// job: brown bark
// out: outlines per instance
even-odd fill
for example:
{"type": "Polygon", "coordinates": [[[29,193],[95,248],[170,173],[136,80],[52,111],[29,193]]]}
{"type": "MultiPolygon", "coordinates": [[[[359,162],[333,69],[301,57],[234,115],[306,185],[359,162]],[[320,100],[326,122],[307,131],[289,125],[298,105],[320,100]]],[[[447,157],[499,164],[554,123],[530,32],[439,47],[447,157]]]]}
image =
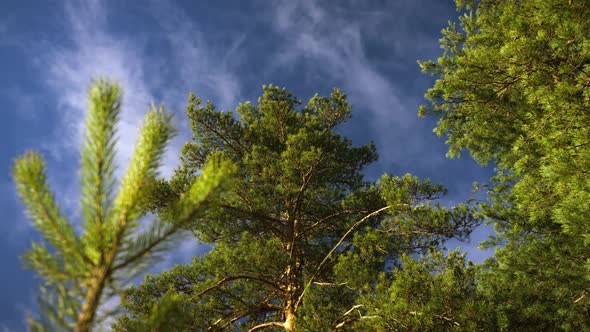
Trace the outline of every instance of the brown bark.
{"type": "MultiPolygon", "coordinates": [[[[100,260],[101,264],[96,266],[94,276],[86,294],[85,300],[83,304],[76,323],[75,332],[89,332],[96,314],[96,312],[100,303],[101,296],[107,281],[114,271],[112,267],[113,267],[124,230],[125,223],[123,222],[115,234],[115,244],[105,256],[100,260]]],[[[121,220],[127,220],[124,216],[121,220]]]]}
{"type": "Polygon", "coordinates": [[[293,332],[295,329],[296,316],[294,312],[293,312],[290,311],[286,313],[284,325],[285,331],[293,332]]]}
{"type": "Polygon", "coordinates": [[[108,269],[104,267],[99,267],[96,271],[93,281],[87,292],[85,300],[80,311],[74,332],[88,332],[94,319],[108,275],[108,269]]]}
{"type": "Polygon", "coordinates": [[[298,270],[297,263],[295,262],[289,266],[287,272],[287,288],[285,296],[284,319],[284,326],[285,330],[290,332],[295,330],[297,314],[298,305],[297,300],[301,292],[301,288],[299,284],[300,280],[297,270],[298,270]]]}
{"type": "Polygon", "coordinates": [[[286,284],[284,315],[284,325],[285,331],[294,331],[296,326],[297,312],[299,304],[298,301],[302,288],[301,263],[302,263],[299,250],[296,245],[299,234],[297,219],[289,220],[289,228],[290,238],[287,242],[286,249],[289,255],[289,264],[286,270],[286,284]]]}

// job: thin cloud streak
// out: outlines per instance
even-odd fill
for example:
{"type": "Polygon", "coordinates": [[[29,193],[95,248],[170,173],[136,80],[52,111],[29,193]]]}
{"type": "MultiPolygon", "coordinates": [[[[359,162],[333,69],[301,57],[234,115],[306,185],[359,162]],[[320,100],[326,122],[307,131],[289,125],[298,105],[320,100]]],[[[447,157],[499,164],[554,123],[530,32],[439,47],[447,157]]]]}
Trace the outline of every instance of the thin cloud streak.
{"type": "MultiPolygon", "coordinates": [[[[97,0],[90,2],[66,3],[66,19],[69,24],[72,47],[56,47],[48,52],[47,56],[40,61],[47,66],[46,82],[58,97],[60,113],[62,117],[59,140],[54,143],[53,149],[56,154],[78,152],[83,139],[84,123],[87,107],[86,95],[89,84],[94,80],[105,76],[120,83],[124,89],[123,111],[118,129],[118,154],[116,162],[119,166],[125,165],[131,156],[141,121],[153,98],[149,91],[141,61],[140,46],[123,40],[116,39],[107,33],[105,24],[106,10],[97,0]]],[[[117,175],[121,175],[123,171],[119,168],[117,175]]]]}
{"type": "MultiPolygon", "coordinates": [[[[383,74],[376,69],[367,58],[363,45],[361,22],[355,21],[347,21],[343,18],[331,16],[315,1],[303,1],[301,2],[283,2],[275,6],[272,18],[272,23],[279,33],[287,39],[285,46],[277,57],[279,61],[276,68],[288,66],[298,61],[302,60],[314,65],[333,80],[342,84],[345,91],[349,93],[353,105],[364,105],[370,113],[370,124],[378,135],[377,140],[382,145],[390,139],[392,130],[407,130],[416,120],[415,113],[408,111],[401,99],[394,84],[383,74]]],[[[385,158],[390,161],[397,157],[386,151],[385,158]]]]}
{"type": "MultiPolygon", "coordinates": [[[[157,19],[164,37],[173,51],[171,56],[177,68],[180,89],[184,92],[193,91],[199,95],[204,95],[215,99],[215,103],[225,110],[235,105],[241,92],[240,80],[232,68],[231,55],[238,51],[244,40],[244,35],[237,36],[235,42],[226,49],[215,49],[211,41],[207,40],[196,24],[182,10],[167,2],[152,2],[151,11],[155,17],[160,13],[167,13],[164,17],[157,19]]],[[[186,100],[186,94],[182,100],[186,100]]]]}
{"type": "MultiPolygon", "coordinates": [[[[122,117],[118,126],[117,165],[116,177],[121,178],[134,149],[139,127],[156,94],[175,106],[186,100],[188,91],[193,87],[204,86],[207,94],[220,98],[221,104],[228,106],[235,103],[240,90],[239,80],[226,65],[218,63],[221,57],[214,53],[200,36],[199,29],[189,18],[171,4],[158,3],[167,10],[156,10],[151,13],[161,25],[160,36],[171,44],[171,59],[150,59],[143,54],[146,44],[139,41],[145,38],[122,38],[109,32],[107,19],[111,14],[105,2],[95,0],[87,2],[67,2],[65,6],[65,22],[70,44],[50,46],[48,51],[37,60],[44,73],[45,81],[57,97],[60,121],[54,140],[43,146],[57,160],[63,163],[77,157],[83,139],[87,89],[92,80],[106,76],[120,83],[124,90],[122,117]],[[149,75],[149,69],[161,66],[166,62],[166,67],[178,81],[165,82],[157,75],[149,75]],[[187,92],[179,93],[180,88],[187,92]]],[[[167,150],[160,172],[165,176],[171,175],[178,162],[178,154],[186,136],[187,126],[181,126],[180,133],[167,150]]],[[[177,114],[177,124],[184,124],[184,114],[177,114]]],[[[76,197],[74,188],[67,188],[68,197],[76,197]]],[[[78,183],[73,181],[66,187],[77,187],[78,183]]]]}

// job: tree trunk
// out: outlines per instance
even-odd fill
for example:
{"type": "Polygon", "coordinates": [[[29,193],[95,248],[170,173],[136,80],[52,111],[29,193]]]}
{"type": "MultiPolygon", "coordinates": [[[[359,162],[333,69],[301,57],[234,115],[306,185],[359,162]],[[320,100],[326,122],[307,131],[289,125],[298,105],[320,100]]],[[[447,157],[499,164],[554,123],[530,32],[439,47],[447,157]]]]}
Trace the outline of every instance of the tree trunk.
{"type": "Polygon", "coordinates": [[[298,231],[297,229],[298,223],[296,219],[290,219],[288,213],[284,214],[288,227],[285,249],[289,257],[289,262],[286,271],[286,287],[284,307],[283,311],[284,315],[284,326],[285,330],[290,332],[295,330],[296,319],[297,315],[298,297],[301,290],[300,283],[301,283],[300,272],[301,259],[296,244],[298,235],[298,231]]]}
{"type": "Polygon", "coordinates": [[[94,279],[87,292],[87,294],[79,315],[74,332],[88,332],[94,319],[97,310],[107,277],[108,269],[105,267],[98,268],[94,279]]]}
{"type": "Polygon", "coordinates": [[[295,330],[295,327],[296,317],[294,312],[288,311],[289,312],[285,312],[285,320],[284,325],[285,331],[291,332],[295,330]]]}
{"type": "Polygon", "coordinates": [[[117,232],[115,245],[106,256],[102,264],[97,267],[96,268],[95,276],[91,285],[89,286],[85,300],[80,312],[74,331],[77,332],[87,332],[89,331],[96,314],[96,312],[100,303],[100,299],[108,278],[111,276],[111,268],[115,259],[117,254],[117,250],[123,230],[122,226],[121,229],[117,232]]]}
{"type": "Polygon", "coordinates": [[[297,314],[298,305],[297,301],[300,294],[301,288],[299,284],[298,267],[295,267],[299,264],[295,262],[289,266],[287,272],[287,278],[288,282],[285,302],[284,313],[284,324],[285,330],[290,332],[295,330],[297,314]]]}

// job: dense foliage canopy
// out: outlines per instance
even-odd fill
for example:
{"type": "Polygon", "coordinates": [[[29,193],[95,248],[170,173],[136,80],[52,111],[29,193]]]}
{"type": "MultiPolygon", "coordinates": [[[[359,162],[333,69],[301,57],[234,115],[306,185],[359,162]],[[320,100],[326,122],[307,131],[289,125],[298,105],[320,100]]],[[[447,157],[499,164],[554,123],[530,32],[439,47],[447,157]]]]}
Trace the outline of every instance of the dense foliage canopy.
{"type": "Polygon", "coordinates": [[[200,100],[191,95],[187,110],[194,136],[185,146],[182,154],[183,165],[169,183],[161,183],[156,209],[182,196],[183,183],[193,177],[211,154],[220,153],[239,166],[229,189],[189,226],[202,242],[216,243],[212,250],[189,265],[179,265],[158,276],[150,276],[139,287],[131,289],[123,299],[129,313],[116,324],[119,330],[145,330],[152,323],[161,324],[180,312],[183,317],[182,330],[255,330],[272,327],[290,331],[296,329],[319,331],[346,327],[366,318],[365,296],[392,282],[393,272],[403,254],[437,247],[447,238],[467,235],[477,222],[466,205],[450,209],[431,203],[446,193],[442,187],[409,175],[398,177],[386,175],[374,183],[362,179],[361,169],[378,158],[373,145],[355,147],[334,130],[350,117],[350,107],[342,93],[336,90],[328,97],[315,96],[305,106],[285,89],[268,86],[256,106],[246,102],[237,107],[238,118],[230,112],[217,111],[211,103],[202,106],[200,100]]]}
{"type": "MultiPolygon", "coordinates": [[[[495,162],[498,174],[486,188],[489,200],[481,205],[483,215],[495,226],[498,236],[483,245],[502,245],[481,275],[481,287],[497,310],[498,325],[509,330],[588,329],[590,315],[590,165],[590,4],[586,1],[564,0],[478,1],[475,12],[471,11],[460,18],[460,29],[453,23],[445,30],[441,44],[446,53],[435,62],[421,62],[423,70],[439,77],[427,94],[433,106],[421,108],[422,114],[432,113],[441,116],[435,132],[447,136],[451,157],[466,149],[479,163],[495,162]]],[[[470,10],[476,2],[458,1],[459,7],[465,3],[470,10]]]]}
{"type": "Polygon", "coordinates": [[[98,307],[114,295],[121,295],[122,310],[111,328],[117,331],[515,331],[590,331],[590,2],[582,0],[456,0],[461,17],[444,29],[441,44],[444,54],[436,60],[420,62],[423,71],[434,76],[436,81],[426,94],[429,104],[420,107],[419,115],[439,118],[435,133],[446,137],[451,158],[466,150],[478,163],[496,165],[497,174],[484,184],[475,184],[485,199],[451,207],[439,204],[446,193],[444,187],[410,175],[396,176],[385,174],[377,182],[364,179],[363,169],[378,159],[374,144],[356,146],[338,130],[352,115],[345,95],[335,88],[330,96],[315,96],[305,105],[285,89],[266,85],[257,103],[241,103],[232,111],[221,111],[191,94],[186,111],[193,135],[183,148],[180,166],[170,179],[155,179],[164,146],[173,133],[169,115],[156,108],[147,114],[135,154],[115,196],[113,170],[115,131],[121,101],[119,86],[103,81],[96,82],[89,92],[89,111],[82,153],[81,227],[74,226],[61,211],[48,187],[42,158],[32,151],[17,159],[13,168],[17,189],[30,216],[43,238],[24,255],[24,261],[42,277],[39,315],[31,319],[32,330],[88,330],[100,322],[98,307]],[[127,288],[129,279],[140,274],[153,258],[183,230],[192,232],[198,243],[208,245],[211,250],[187,263],[147,277],[140,284],[127,288]],[[448,238],[464,239],[483,221],[493,226],[496,233],[480,245],[497,248],[494,256],[482,264],[473,264],[459,251],[441,251],[448,238]],[[147,226],[140,223],[150,211],[155,220],[147,226]]]}

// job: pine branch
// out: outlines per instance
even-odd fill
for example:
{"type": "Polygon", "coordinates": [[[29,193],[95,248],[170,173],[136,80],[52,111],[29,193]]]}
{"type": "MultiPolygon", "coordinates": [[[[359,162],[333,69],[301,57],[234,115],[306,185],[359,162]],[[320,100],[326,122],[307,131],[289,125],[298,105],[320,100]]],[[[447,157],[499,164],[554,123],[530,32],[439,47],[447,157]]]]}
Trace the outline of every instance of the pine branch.
{"type": "Polygon", "coordinates": [[[254,332],[268,327],[275,326],[283,328],[285,326],[283,322],[276,322],[272,321],[274,322],[268,322],[260,324],[248,330],[248,332],[254,332]]]}
{"type": "Polygon", "coordinates": [[[320,219],[313,224],[306,228],[301,232],[306,233],[321,224],[331,219],[342,215],[356,213],[365,213],[369,212],[365,210],[360,210],[346,209],[348,210],[344,210],[338,211],[320,219]]]}
{"type": "Polygon", "coordinates": [[[121,261],[112,267],[110,271],[114,272],[126,268],[131,264],[137,262],[148,254],[154,255],[154,250],[172,237],[178,230],[178,226],[166,224],[160,221],[155,223],[155,225],[149,230],[130,240],[131,244],[126,249],[126,255],[120,258],[121,261]]]}
{"type": "Polygon", "coordinates": [[[166,143],[173,136],[174,130],[171,124],[171,116],[165,113],[162,107],[158,109],[153,108],[147,115],[140,132],[140,137],[137,143],[132,157],[124,177],[121,182],[120,188],[114,202],[114,210],[115,212],[111,221],[111,226],[120,231],[125,228],[129,220],[137,220],[143,212],[142,204],[149,192],[145,186],[150,185],[157,175],[157,169],[161,161],[166,143]]]}
{"type": "Polygon", "coordinates": [[[124,236],[130,227],[136,225],[135,221],[144,213],[143,202],[147,197],[149,191],[144,186],[151,183],[155,176],[167,142],[173,134],[170,115],[164,113],[163,108],[157,109],[153,108],[147,115],[140,132],[140,136],[133,155],[117,196],[114,203],[114,211],[113,218],[110,223],[111,234],[109,236],[108,250],[101,252],[101,265],[97,266],[93,272],[91,284],[88,288],[82,309],[77,320],[76,332],[87,332],[94,318],[105,286],[113,273],[112,268],[121,249],[120,247],[124,236]]]}
{"type": "Polygon", "coordinates": [[[282,292],[284,292],[280,285],[274,282],[267,280],[263,278],[254,276],[246,275],[235,275],[233,276],[225,277],[221,279],[214,284],[202,290],[189,298],[187,301],[190,302],[212,291],[217,289],[226,284],[238,280],[249,280],[256,281],[260,283],[268,285],[282,292]]]}
{"type": "Polygon", "coordinates": [[[109,218],[111,203],[110,199],[114,183],[113,174],[114,167],[116,124],[120,115],[121,91],[120,86],[99,79],[92,87],[88,95],[89,112],[86,121],[86,131],[85,140],[81,150],[81,172],[82,198],[81,203],[85,224],[86,238],[91,246],[99,252],[103,252],[104,245],[105,221],[109,218]]]}
{"type": "Polygon", "coordinates": [[[356,229],[372,217],[373,217],[390,208],[391,206],[389,205],[372,212],[361,219],[351,226],[348,230],[340,239],[337,243],[325,256],[316,269],[314,273],[310,278],[296,301],[295,307],[298,307],[301,302],[302,301],[306,291],[309,287],[314,281],[317,276],[321,271],[324,265],[332,256],[332,255],[356,229]]]}
{"type": "MultiPolygon", "coordinates": [[[[73,228],[59,209],[48,187],[45,172],[45,163],[37,153],[29,152],[15,161],[13,171],[18,192],[35,226],[52,248],[46,248],[44,244],[34,244],[24,257],[28,267],[35,269],[45,282],[39,298],[40,319],[30,319],[30,327],[34,330],[52,330],[59,329],[86,332],[95,322],[99,305],[107,298],[118,293],[116,286],[122,283],[123,277],[114,273],[124,270],[129,275],[138,271],[146,256],[154,252],[178,230],[183,223],[168,225],[161,220],[146,233],[135,238],[134,246],[124,245],[127,238],[138,226],[137,221],[145,212],[145,205],[167,142],[174,133],[171,122],[171,115],[154,108],[147,115],[135,150],[117,196],[112,200],[115,127],[119,115],[121,91],[117,85],[104,81],[97,81],[91,88],[89,95],[89,114],[87,120],[87,131],[81,154],[82,158],[82,208],[85,221],[82,239],[78,239],[73,228]]],[[[202,179],[194,184],[189,195],[181,200],[182,208],[178,216],[193,217],[200,203],[218,188],[224,175],[232,167],[227,162],[221,161],[209,167],[214,169],[203,173],[202,179]],[[220,171],[214,168],[221,165],[220,171]]]]}
{"type": "Polygon", "coordinates": [[[62,255],[55,255],[51,253],[43,243],[39,244],[33,242],[32,248],[25,253],[22,257],[25,262],[25,267],[35,269],[38,274],[42,275],[47,282],[56,282],[68,280],[73,278],[73,276],[64,271],[64,263],[62,255]]]}
{"type": "Polygon", "coordinates": [[[212,330],[214,326],[220,323],[224,320],[227,320],[223,325],[219,326],[222,330],[226,328],[237,321],[249,316],[257,316],[262,314],[266,314],[271,312],[282,311],[283,307],[276,305],[270,305],[266,302],[256,306],[248,308],[246,311],[233,316],[231,315],[235,312],[231,312],[231,314],[226,315],[226,317],[218,319],[212,326],[208,327],[207,331],[212,330]]]}
{"type": "Polygon", "coordinates": [[[33,221],[35,228],[40,231],[44,238],[53,248],[64,256],[72,258],[88,264],[92,264],[92,262],[81,249],[81,245],[76,237],[73,227],[68,222],[56,203],[47,183],[45,171],[45,162],[39,154],[29,151],[24,155],[16,159],[13,169],[13,175],[19,195],[25,206],[29,216],[33,221]]]}
{"type": "Polygon", "coordinates": [[[128,252],[125,256],[120,259],[122,260],[111,268],[113,272],[126,268],[132,263],[137,262],[148,254],[153,254],[154,250],[168,241],[185,225],[196,217],[203,202],[215,194],[220,188],[223,179],[227,176],[233,173],[234,166],[228,161],[221,158],[212,157],[202,169],[202,173],[196,179],[190,187],[188,195],[183,196],[177,204],[169,211],[174,215],[170,217],[160,216],[168,220],[160,220],[154,223],[151,229],[136,237],[128,240],[132,243],[131,247],[126,248],[128,252]]]}

